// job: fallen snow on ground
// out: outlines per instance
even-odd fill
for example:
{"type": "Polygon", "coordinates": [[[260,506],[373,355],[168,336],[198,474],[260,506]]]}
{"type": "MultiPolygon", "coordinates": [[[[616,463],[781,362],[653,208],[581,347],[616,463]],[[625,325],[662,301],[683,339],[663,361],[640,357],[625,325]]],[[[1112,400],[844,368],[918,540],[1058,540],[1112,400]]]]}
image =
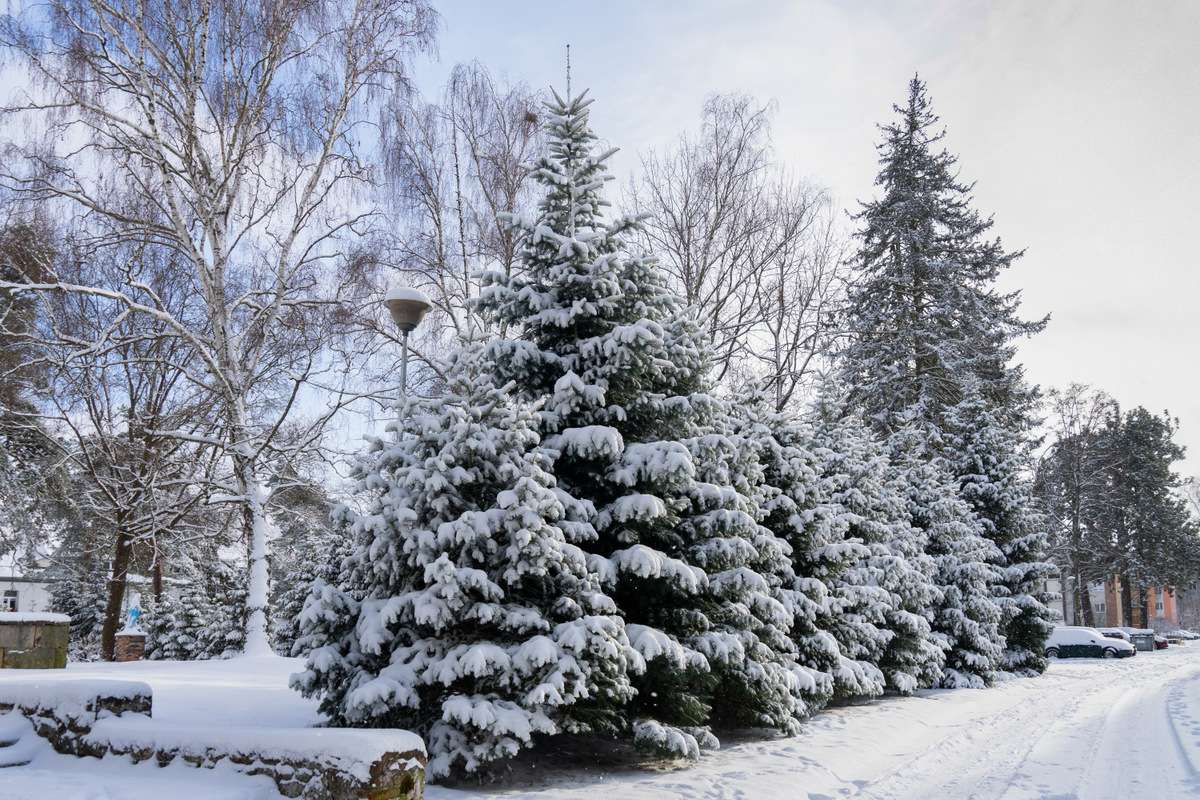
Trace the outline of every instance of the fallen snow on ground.
{"type": "Polygon", "coordinates": [[[469,791],[430,787],[427,800],[467,800],[480,797],[580,800],[604,797],[632,800],[659,798],[713,799],[804,798],[815,800],[850,797],[895,800],[979,798],[989,800],[1160,798],[1200,797],[1200,647],[1189,645],[1117,661],[1059,660],[1039,679],[1010,681],[988,690],[929,691],[912,698],[891,698],[864,705],[827,709],[811,721],[799,737],[728,745],[692,766],[666,771],[594,771],[553,769],[536,785],[469,791]]]}
{"type": "Polygon", "coordinates": [[[153,693],[153,719],[173,725],[226,725],[232,727],[310,727],[322,720],[314,704],[288,687],[289,675],[302,669],[302,660],[273,657],[185,662],[163,661],[72,663],[64,670],[17,670],[0,672],[0,680],[43,681],[91,679],[139,681],[151,686],[153,693]]]}
{"type": "MultiPolygon", "coordinates": [[[[1137,797],[1200,797],[1200,645],[1194,644],[1117,661],[1060,660],[1040,679],[1011,681],[989,690],[938,691],[825,710],[796,738],[729,744],[693,765],[657,765],[652,769],[588,765],[521,770],[521,783],[470,791],[429,787],[428,800],[477,800],[481,798],[569,800],[676,798],[825,800],[848,797],[895,800],[922,798],[1021,800],[1052,797],[1097,800],[1137,797]]],[[[74,665],[64,672],[0,671],[0,679],[113,678],[146,682],[154,688],[154,717],[173,724],[284,725],[303,727],[319,719],[313,705],[287,688],[287,678],[298,662],[286,659],[238,659],[222,662],[74,665]]],[[[119,761],[69,758],[45,752],[30,766],[0,770],[0,800],[275,800],[278,796],[266,779],[178,767],[130,766],[119,761]]]]}

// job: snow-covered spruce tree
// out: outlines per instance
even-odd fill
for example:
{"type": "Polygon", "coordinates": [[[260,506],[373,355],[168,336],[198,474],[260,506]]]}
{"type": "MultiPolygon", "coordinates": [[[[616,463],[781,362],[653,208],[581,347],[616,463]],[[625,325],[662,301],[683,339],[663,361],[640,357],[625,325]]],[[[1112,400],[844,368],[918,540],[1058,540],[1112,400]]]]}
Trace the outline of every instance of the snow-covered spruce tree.
{"type": "Polygon", "coordinates": [[[248,590],[239,567],[218,559],[204,577],[207,606],[207,617],[205,624],[197,634],[198,653],[197,658],[229,658],[244,652],[246,640],[246,623],[248,590]]]}
{"type": "Polygon", "coordinates": [[[361,489],[372,497],[370,510],[360,515],[343,506],[334,513],[356,536],[356,549],[341,567],[346,577],[339,587],[318,579],[303,612],[298,650],[308,650],[306,668],[293,682],[305,695],[319,697],[321,709],[340,725],[406,727],[426,737],[431,777],[476,770],[530,745],[534,734],[612,731],[632,693],[628,675],[645,668],[640,655],[630,646],[616,608],[588,568],[581,545],[595,538],[592,507],[557,487],[539,440],[533,407],[510,400],[511,387],[495,385],[471,353],[463,353],[450,372],[446,397],[410,400],[402,409],[397,440],[377,440],[361,469],[361,489]]]}
{"type": "Polygon", "coordinates": [[[343,559],[350,554],[350,538],[337,535],[322,540],[306,542],[309,546],[304,552],[295,554],[291,570],[274,582],[277,592],[272,608],[273,634],[273,645],[276,652],[284,656],[305,654],[296,644],[302,636],[301,625],[302,613],[315,584],[336,585],[343,559]]]}
{"type": "Polygon", "coordinates": [[[791,564],[791,546],[763,524],[768,513],[758,501],[769,499],[758,443],[727,404],[713,400],[706,406],[695,397],[693,407],[700,411],[696,424],[704,432],[686,441],[696,467],[696,479],[691,490],[691,507],[681,518],[680,531],[693,545],[688,557],[710,575],[708,587],[698,598],[698,608],[707,618],[711,629],[687,641],[706,655],[717,679],[711,697],[712,721],[725,727],[760,726],[791,733],[798,732],[799,722],[827,701],[830,674],[801,661],[796,636],[804,637],[803,627],[812,616],[814,599],[803,592],[791,564]]]}
{"type": "MultiPolygon", "coordinates": [[[[1007,452],[1019,457],[1037,422],[1032,415],[1038,392],[1025,381],[1023,368],[1014,362],[1017,339],[1042,331],[1047,320],[1026,321],[1019,317],[1020,292],[1004,293],[995,287],[998,279],[1022,253],[1005,251],[999,239],[987,239],[993,222],[972,209],[971,186],[957,179],[957,159],[941,146],[942,132],[923,83],[915,76],[909,85],[907,103],[896,107],[897,120],[882,127],[883,140],[879,147],[878,198],[862,205],[857,274],[847,300],[847,344],[839,354],[841,380],[850,389],[849,400],[884,438],[911,421],[919,421],[925,430],[939,434],[947,462],[961,482],[974,482],[973,462],[974,454],[952,452],[958,439],[950,434],[950,415],[970,390],[977,392],[998,435],[1009,441],[1007,452]]],[[[1010,511],[1026,534],[1016,534],[1011,523],[995,519],[985,532],[1003,551],[1001,567],[1008,571],[1012,603],[1026,603],[1037,596],[1032,587],[1041,573],[1038,535],[1031,534],[1032,514],[1028,506],[1010,511]]],[[[1011,646],[1040,653],[1039,625],[1026,622],[1039,612],[1032,604],[1016,624],[1028,630],[1014,638],[1006,625],[1003,631],[1011,646]]],[[[1020,502],[1029,503],[1030,493],[1021,488],[1020,502]]],[[[972,501],[978,516],[989,517],[972,501]]]]}
{"type": "Polygon", "coordinates": [[[817,457],[810,447],[812,439],[810,428],[775,411],[762,397],[756,397],[741,407],[742,434],[754,445],[762,476],[755,490],[763,525],[786,543],[792,571],[792,600],[795,611],[791,637],[796,643],[798,663],[810,669],[815,684],[808,700],[813,707],[823,706],[834,694],[835,684],[844,696],[873,695],[884,680],[875,667],[844,657],[834,636],[828,632],[832,625],[833,607],[829,585],[868,551],[861,543],[845,541],[846,525],[822,496],[817,457]]]}
{"type": "Polygon", "coordinates": [[[590,561],[619,607],[631,642],[648,663],[644,673],[632,676],[638,694],[625,708],[627,726],[637,744],[669,755],[694,757],[702,744],[715,742],[705,725],[712,719],[733,719],[790,731],[806,709],[813,676],[796,665],[791,646],[779,634],[792,614],[780,577],[762,563],[780,545],[760,526],[735,464],[743,446],[713,427],[701,333],[651,258],[629,254],[621,237],[637,225],[635,219],[604,220],[601,188],[608,178],[605,153],[592,152],[596,140],[588,124],[589,99],[555,97],[547,105],[547,151],[531,174],[545,188],[536,219],[513,219],[522,241],[518,274],[488,276],[478,308],[511,337],[490,344],[496,373],[542,407],[540,417],[545,446],[555,454],[554,473],[563,488],[595,505],[597,539],[585,545],[590,561]]]}
{"type": "Polygon", "coordinates": [[[1000,549],[999,578],[993,589],[1003,612],[1002,632],[1006,642],[1002,668],[1021,675],[1038,675],[1045,670],[1044,643],[1052,627],[1051,613],[1045,604],[1044,581],[1056,572],[1052,565],[1042,560],[1046,539],[1045,526],[1031,499],[1032,488],[1025,459],[1026,445],[1013,434],[974,385],[968,385],[964,398],[947,413],[946,456],[952,472],[957,475],[962,496],[972,507],[986,535],[1000,549]]]}
{"type": "Polygon", "coordinates": [[[152,603],[140,627],[147,633],[145,658],[152,660],[194,660],[206,658],[207,652],[202,639],[208,626],[221,626],[213,617],[208,595],[202,584],[197,581],[190,581],[182,585],[168,589],[159,600],[152,603]]]}
{"type": "Polygon", "coordinates": [[[825,497],[846,527],[845,540],[863,544],[868,552],[843,571],[831,584],[834,609],[830,630],[847,657],[876,666],[886,682],[884,686],[867,686],[868,694],[876,694],[886,687],[905,694],[939,682],[944,653],[931,629],[929,616],[941,593],[933,583],[934,563],[924,552],[924,534],[909,524],[904,501],[891,482],[891,468],[885,450],[863,423],[852,416],[834,419],[827,408],[821,411],[814,427],[825,497]]]}
{"type": "Polygon", "coordinates": [[[58,572],[51,594],[50,609],[55,612],[68,615],[71,619],[68,655],[71,661],[92,661],[99,657],[100,634],[107,597],[107,585],[105,575],[98,571],[83,573],[75,569],[68,568],[58,572]]]}
{"type": "Polygon", "coordinates": [[[941,596],[932,609],[932,627],[946,653],[940,685],[946,688],[982,688],[990,684],[1001,666],[1005,643],[1000,631],[1001,609],[993,595],[993,586],[998,582],[1000,553],[996,545],[983,535],[981,524],[970,505],[961,496],[957,481],[942,457],[926,452],[931,433],[911,424],[896,431],[889,439],[889,453],[894,472],[893,485],[906,503],[909,523],[924,534],[926,552],[935,562],[934,582],[941,596]]]}

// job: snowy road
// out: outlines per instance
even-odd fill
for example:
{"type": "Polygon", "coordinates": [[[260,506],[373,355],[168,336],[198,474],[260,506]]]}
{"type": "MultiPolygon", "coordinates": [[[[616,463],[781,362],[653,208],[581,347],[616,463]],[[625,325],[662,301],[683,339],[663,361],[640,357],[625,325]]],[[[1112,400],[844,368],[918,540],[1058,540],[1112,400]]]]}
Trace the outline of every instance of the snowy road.
{"type": "MultiPolygon", "coordinates": [[[[919,697],[828,710],[811,722],[804,734],[794,739],[729,745],[690,768],[660,773],[643,772],[575,777],[559,774],[538,790],[518,789],[487,793],[490,797],[517,798],[650,798],[727,799],[788,798],[957,799],[1000,800],[1200,797],[1200,643],[1120,661],[1057,661],[1042,679],[1012,681],[987,691],[928,692],[919,697]]],[[[483,793],[430,788],[429,800],[463,800],[483,793]]]]}

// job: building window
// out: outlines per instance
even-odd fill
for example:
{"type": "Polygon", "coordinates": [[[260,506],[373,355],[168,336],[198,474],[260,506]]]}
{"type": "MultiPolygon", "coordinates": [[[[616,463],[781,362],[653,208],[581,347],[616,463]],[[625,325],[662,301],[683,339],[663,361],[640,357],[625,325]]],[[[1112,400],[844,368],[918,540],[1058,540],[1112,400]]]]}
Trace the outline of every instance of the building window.
{"type": "Polygon", "coordinates": [[[18,592],[15,590],[6,590],[0,603],[0,610],[8,612],[16,612],[18,609],[18,592]]]}
{"type": "Polygon", "coordinates": [[[1162,612],[1164,607],[1162,600],[1158,600],[1155,605],[1155,611],[1162,612]]]}
{"type": "Polygon", "coordinates": [[[1102,613],[1106,611],[1106,604],[1102,602],[1096,606],[1096,611],[1102,613]]]}

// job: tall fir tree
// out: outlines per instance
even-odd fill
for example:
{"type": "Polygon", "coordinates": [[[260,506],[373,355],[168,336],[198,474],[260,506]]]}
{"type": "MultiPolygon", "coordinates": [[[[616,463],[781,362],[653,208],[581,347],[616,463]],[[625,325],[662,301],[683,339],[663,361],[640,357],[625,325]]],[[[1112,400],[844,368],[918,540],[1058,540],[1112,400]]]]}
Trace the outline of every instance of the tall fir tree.
{"type": "Polygon", "coordinates": [[[1047,320],[1026,321],[1019,316],[1020,292],[1001,293],[995,283],[1022,253],[1006,251],[999,240],[987,238],[994,222],[972,209],[971,187],[957,178],[957,159],[940,145],[944,136],[922,81],[915,76],[909,84],[907,103],[894,107],[898,119],[882,127],[883,139],[879,147],[878,199],[862,204],[856,277],[848,296],[846,319],[849,335],[839,358],[842,382],[849,387],[849,406],[860,411],[883,438],[914,422],[945,447],[944,458],[963,486],[980,483],[976,451],[956,452],[956,446],[971,446],[959,424],[966,415],[983,413],[994,430],[987,433],[1008,448],[992,457],[1005,473],[991,476],[1010,501],[1025,505],[1000,511],[998,503],[979,503],[979,486],[971,505],[1002,554],[999,565],[1006,577],[993,587],[1008,610],[1002,631],[1010,647],[1008,662],[1020,672],[1039,671],[1044,609],[1040,608],[1038,582],[1045,576],[1037,514],[1033,513],[1025,467],[1032,436],[1037,390],[1026,382],[1022,366],[1014,362],[1017,340],[1043,330],[1047,320]],[[983,404],[975,409],[970,392],[983,404]]]}
{"type": "Polygon", "coordinates": [[[1178,492],[1182,483],[1172,466],[1186,455],[1183,447],[1174,440],[1179,423],[1166,412],[1155,414],[1140,406],[1122,413],[1114,412],[1104,434],[1119,455],[1107,465],[1105,485],[1109,501],[1096,523],[1105,535],[1098,552],[1109,574],[1119,576],[1127,625],[1149,627],[1154,615],[1146,593],[1150,587],[1190,585],[1200,573],[1200,542],[1197,521],[1178,492]]]}
{"type": "Polygon", "coordinates": [[[564,732],[613,732],[632,693],[628,676],[645,669],[644,661],[630,645],[613,600],[603,592],[580,546],[595,539],[592,507],[556,485],[540,443],[533,407],[510,400],[511,386],[494,384],[469,351],[451,368],[446,397],[410,400],[402,409],[397,441],[376,440],[360,471],[360,486],[371,498],[370,509],[359,515],[342,505],[335,514],[356,536],[355,552],[341,565],[342,579],[336,586],[318,577],[302,613],[298,650],[307,652],[306,669],[292,681],[306,695],[319,697],[320,708],[340,725],[406,727],[426,737],[431,777],[476,771],[531,744],[534,735],[564,732]]]}
{"type": "Polygon", "coordinates": [[[909,83],[907,104],[893,107],[899,119],[882,127],[877,183],[881,197],[864,204],[857,218],[860,223],[856,278],[848,297],[845,322],[851,334],[840,358],[842,382],[849,387],[852,399],[875,428],[886,434],[912,416],[915,408],[923,419],[936,422],[962,397],[965,380],[975,380],[992,407],[1004,410],[1003,422],[1018,426],[1025,425],[1037,392],[1026,384],[1022,367],[1013,363],[1016,339],[1041,332],[1047,320],[1026,321],[1019,318],[1020,292],[1002,293],[995,282],[1023,253],[1005,251],[999,239],[985,239],[994,222],[972,209],[971,186],[957,179],[957,158],[939,145],[944,137],[922,81],[916,76],[909,83]]]}
{"type": "Polygon", "coordinates": [[[524,397],[542,404],[540,423],[561,486],[597,507],[597,540],[586,545],[591,566],[601,575],[627,623],[630,640],[647,662],[646,672],[633,676],[637,694],[627,709],[629,729],[638,744],[675,756],[695,756],[701,745],[715,743],[705,724],[714,717],[793,731],[816,691],[814,675],[797,665],[789,635],[793,614],[787,581],[768,564],[782,544],[758,524],[749,482],[739,473],[744,444],[714,430],[715,404],[708,394],[703,340],[696,323],[652,259],[629,253],[622,239],[638,222],[628,218],[606,222],[601,188],[610,177],[604,164],[613,151],[594,152],[596,138],[589,127],[587,98],[555,96],[547,105],[548,149],[531,174],[545,190],[536,219],[513,219],[522,242],[518,275],[491,275],[478,303],[482,312],[513,337],[494,342],[489,350],[501,380],[512,380],[524,397]]]}

